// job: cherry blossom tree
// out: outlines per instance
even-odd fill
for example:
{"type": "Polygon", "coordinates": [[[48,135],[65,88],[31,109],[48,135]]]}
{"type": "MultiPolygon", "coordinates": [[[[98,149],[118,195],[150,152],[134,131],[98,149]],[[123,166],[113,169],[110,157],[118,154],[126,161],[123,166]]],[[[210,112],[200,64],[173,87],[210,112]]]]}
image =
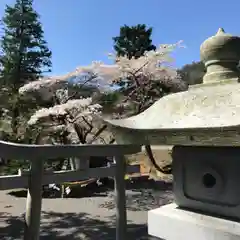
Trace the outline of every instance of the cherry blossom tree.
{"type": "Polygon", "coordinates": [[[159,45],[156,50],[148,51],[138,58],[134,58],[130,59],[126,56],[116,57],[114,54],[109,57],[113,57],[118,67],[118,70],[112,81],[119,86],[121,91],[125,97],[120,105],[122,108],[129,107],[129,104],[133,105],[132,113],[128,111],[128,115],[133,115],[138,114],[150,106],[157,100],[167,94],[178,91],[182,91],[187,89],[187,84],[183,82],[177,71],[173,67],[174,60],[171,56],[171,54],[176,48],[183,47],[181,40],[175,44],[164,45],[159,45]]]}
{"type": "MultiPolygon", "coordinates": [[[[31,117],[28,122],[28,132],[35,136],[36,143],[39,143],[39,138],[41,143],[60,144],[89,144],[94,143],[107,144],[113,142],[111,135],[107,134],[106,130],[107,126],[100,121],[102,106],[97,103],[92,97],[81,97],[81,92],[86,86],[88,82],[96,77],[92,73],[80,84],[75,84],[69,83],[69,74],[65,77],[46,78],[41,80],[29,83],[20,88],[19,92],[21,96],[28,97],[32,99],[39,98],[44,102],[52,103],[52,106],[44,107],[41,106],[31,117]],[[75,91],[70,91],[74,87],[75,91]]],[[[95,167],[107,163],[107,159],[101,159],[98,161],[92,157],[89,159],[78,159],[80,158],[69,159],[70,161],[71,168],[77,169],[89,165],[95,167]]],[[[56,170],[60,170],[68,161],[61,159],[59,163],[56,170]]],[[[57,161],[49,161],[51,164],[57,161]]]]}
{"type": "Polygon", "coordinates": [[[110,136],[107,141],[102,135],[107,131],[107,126],[103,124],[101,120],[103,107],[90,96],[86,98],[77,98],[76,96],[87,83],[97,83],[98,89],[102,85],[109,86],[109,89],[120,89],[124,97],[122,102],[120,102],[120,108],[130,103],[135,105],[135,109],[132,114],[137,114],[147,108],[155,101],[166,94],[172,91],[181,91],[187,88],[186,84],[178,77],[177,72],[171,64],[173,60],[171,56],[172,51],[181,46],[181,42],[169,45],[161,45],[154,51],[147,52],[142,56],[136,59],[129,59],[125,57],[117,57],[111,54],[110,57],[116,62],[112,65],[106,65],[101,62],[93,62],[90,66],[78,68],[73,72],[63,76],[47,78],[32,82],[25,85],[19,89],[19,93],[24,96],[30,96],[33,98],[39,97],[44,101],[48,101],[52,102],[52,106],[50,106],[38,109],[31,117],[28,122],[28,128],[37,131],[41,137],[55,144],[64,144],[71,143],[86,144],[98,142],[106,144],[115,141],[110,136]],[[71,85],[68,80],[84,72],[89,74],[84,81],[77,83],[77,90],[74,94],[70,93],[71,85]]]}

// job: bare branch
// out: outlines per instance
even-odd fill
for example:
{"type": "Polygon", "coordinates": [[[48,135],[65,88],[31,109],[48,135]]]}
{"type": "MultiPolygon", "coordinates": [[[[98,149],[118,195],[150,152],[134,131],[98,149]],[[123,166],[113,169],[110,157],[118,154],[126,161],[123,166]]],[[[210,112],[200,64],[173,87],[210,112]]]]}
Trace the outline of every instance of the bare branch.
{"type": "Polygon", "coordinates": [[[93,80],[93,79],[97,77],[98,76],[89,72],[90,75],[91,73],[91,76],[85,81],[81,84],[77,92],[76,90],[75,93],[74,93],[70,96],[67,98],[65,102],[69,101],[70,100],[75,98],[79,91],[80,90],[89,82],[93,80]]]}
{"type": "Polygon", "coordinates": [[[86,141],[87,135],[92,132],[93,128],[93,125],[88,122],[84,117],[82,117],[84,122],[89,126],[89,130],[88,128],[83,135],[83,138],[86,143],[86,141]]]}
{"type": "Polygon", "coordinates": [[[89,144],[92,144],[99,136],[107,127],[107,125],[103,125],[95,134],[95,135],[91,141],[89,141],[89,144]]]}

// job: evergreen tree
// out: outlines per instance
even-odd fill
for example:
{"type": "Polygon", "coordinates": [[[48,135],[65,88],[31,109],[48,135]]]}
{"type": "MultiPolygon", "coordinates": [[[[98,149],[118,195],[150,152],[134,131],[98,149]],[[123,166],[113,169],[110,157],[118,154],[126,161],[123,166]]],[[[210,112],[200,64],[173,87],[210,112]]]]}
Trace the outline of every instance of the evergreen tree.
{"type": "Polygon", "coordinates": [[[192,62],[191,64],[187,64],[185,65],[180,69],[178,71],[182,78],[186,83],[190,85],[201,84],[203,81],[203,76],[205,75],[206,71],[206,69],[204,63],[200,61],[196,62],[192,62]]]}
{"type": "MultiPolygon", "coordinates": [[[[177,91],[181,90],[175,87],[175,86],[172,88],[163,84],[161,79],[155,79],[151,81],[147,81],[140,87],[136,87],[140,84],[137,83],[139,80],[134,77],[134,70],[131,76],[128,76],[128,79],[118,79],[115,83],[119,88],[115,91],[121,96],[120,100],[121,99],[125,106],[127,106],[127,113],[131,115],[138,114],[143,111],[150,106],[157,100],[167,94],[173,91],[177,91]],[[129,100],[127,101],[122,97],[124,96],[129,100]],[[137,90],[133,95],[133,89],[137,90]],[[174,87],[177,89],[173,89],[174,87]]],[[[139,60],[141,56],[143,56],[146,51],[150,51],[154,50],[156,53],[157,49],[156,46],[152,44],[152,40],[151,38],[152,32],[152,28],[147,28],[145,24],[139,24],[135,26],[129,26],[125,25],[120,28],[119,36],[113,38],[114,44],[113,46],[115,50],[117,57],[126,57],[131,60],[139,60]]],[[[113,104],[117,104],[114,101],[113,104]]],[[[119,59],[115,61],[120,61],[119,59]]],[[[142,79],[140,81],[144,80],[142,79]]]]}
{"type": "Polygon", "coordinates": [[[145,51],[155,50],[157,48],[152,43],[151,37],[152,33],[152,28],[147,28],[145,24],[139,24],[135,26],[129,26],[125,25],[120,28],[120,32],[119,36],[113,37],[114,44],[114,48],[117,53],[118,56],[126,56],[130,59],[133,57],[137,58],[143,55],[145,51]]]}
{"type": "Polygon", "coordinates": [[[27,109],[22,107],[24,105],[18,93],[18,89],[25,83],[39,79],[44,72],[49,72],[51,68],[51,51],[48,49],[46,41],[44,39],[44,33],[40,22],[38,13],[33,8],[33,0],[16,0],[16,3],[12,6],[7,5],[5,9],[5,14],[2,20],[3,26],[3,35],[1,39],[1,55],[0,62],[1,80],[0,84],[2,89],[4,88],[6,97],[8,103],[6,107],[8,109],[11,119],[11,127],[12,135],[17,138],[18,132],[18,125],[20,116],[25,114],[23,111],[27,109]]]}
{"type": "MultiPolygon", "coordinates": [[[[131,77],[126,83],[126,80],[118,81],[118,85],[120,86],[120,93],[127,97],[134,96],[130,99],[127,111],[122,111],[121,114],[127,112],[126,115],[128,115],[131,108],[131,106],[135,106],[131,112],[131,115],[136,115],[143,111],[151,105],[158,99],[171,92],[173,89],[165,85],[160,81],[149,81],[142,87],[137,87],[136,78],[134,81],[130,81],[135,77],[131,77]],[[136,94],[132,94],[134,88],[141,90],[136,92],[136,94]]],[[[138,25],[130,27],[126,25],[120,28],[120,35],[113,38],[114,42],[114,48],[118,57],[125,56],[129,59],[136,58],[134,59],[139,59],[144,53],[146,51],[156,50],[156,46],[153,45],[151,40],[152,28],[147,29],[145,24],[138,24],[138,25]]],[[[159,171],[163,173],[170,174],[172,171],[171,164],[163,167],[158,166],[155,159],[150,145],[146,145],[145,149],[149,159],[154,167],[159,171]]],[[[184,90],[177,87],[175,90],[176,91],[184,90]]],[[[178,79],[181,76],[177,76],[178,79]]]]}

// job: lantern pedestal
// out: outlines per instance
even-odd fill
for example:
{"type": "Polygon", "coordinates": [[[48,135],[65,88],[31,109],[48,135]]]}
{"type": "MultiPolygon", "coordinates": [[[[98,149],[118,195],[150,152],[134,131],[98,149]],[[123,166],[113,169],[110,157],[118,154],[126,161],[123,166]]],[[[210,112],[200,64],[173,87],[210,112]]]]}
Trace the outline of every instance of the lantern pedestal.
{"type": "Polygon", "coordinates": [[[148,235],[158,238],[162,240],[178,240],[182,239],[207,240],[236,240],[240,239],[240,223],[233,221],[215,217],[186,210],[181,209],[175,204],[169,204],[162,207],[152,210],[148,212],[148,235]]]}
{"type": "Polygon", "coordinates": [[[198,211],[215,216],[222,216],[228,219],[235,219],[240,220],[240,190],[239,186],[240,180],[240,163],[239,159],[240,153],[240,147],[215,147],[211,146],[207,147],[203,146],[177,146],[173,148],[172,156],[173,162],[173,190],[176,204],[182,208],[191,209],[194,211],[198,211]]]}
{"type": "Polygon", "coordinates": [[[190,239],[199,240],[233,240],[240,239],[240,191],[239,187],[240,177],[240,160],[239,162],[240,151],[240,147],[188,146],[175,146],[172,151],[173,167],[173,190],[176,202],[148,212],[148,222],[149,234],[155,237],[166,240],[190,239]]]}

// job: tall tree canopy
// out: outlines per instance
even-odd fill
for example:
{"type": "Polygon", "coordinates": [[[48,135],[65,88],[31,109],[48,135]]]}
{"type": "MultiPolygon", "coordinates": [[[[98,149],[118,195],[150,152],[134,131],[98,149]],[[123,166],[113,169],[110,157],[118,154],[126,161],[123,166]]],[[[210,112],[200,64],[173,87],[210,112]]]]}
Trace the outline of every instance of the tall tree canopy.
{"type": "Polygon", "coordinates": [[[152,36],[152,28],[147,28],[145,24],[139,24],[135,26],[129,26],[125,25],[120,28],[120,31],[119,36],[113,37],[114,44],[114,48],[117,53],[118,56],[126,56],[130,59],[133,57],[137,58],[143,55],[145,51],[149,51],[157,49],[155,48],[157,47],[152,44],[151,34],[152,36]]]}
{"type": "Polygon", "coordinates": [[[114,43],[114,47],[116,54],[116,58],[113,59],[119,62],[118,65],[127,65],[128,67],[124,66],[126,72],[124,78],[117,79],[114,83],[119,86],[118,92],[124,97],[119,98],[128,103],[127,114],[133,115],[138,114],[143,111],[164,95],[169,93],[172,91],[178,91],[184,88],[183,84],[176,84],[178,76],[175,74],[169,74],[169,68],[165,64],[172,62],[171,54],[174,49],[179,46],[179,44],[161,45],[158,48],[152,44],[151,36],[153,28],[147,28],[145,24],[139,24],[135,26],[129,26],[125,25],[121,27],[119,36],[113,37],[114,43]],[[131,114],[129,111],[129,103],[131,106],[131,114]],[[158,68],[158,74],[154,71],[158,68]],[[169,84],[170,82],[175,84],[169,84]]]}
{"type": "Polygon", "coordinates": [[[5,92],[4,97],[8,103],[6,107],[11,118],[12,135],[17,135],[19,118],[21,114],[21,110],[20,110],[22,102],[19,98],[18,89],[26,83],[40,78],[44,72],[49,72],[51,68],[51,51],[47,48],[47,43],[44,39],[44,33],[40,22],[38,13],[33,8],[33,0],[16,0],[15,4],[12,6],[7,5],[5,9],[5,14],[2,20],[3,26],[3,35],[1,38],[1,55],[0,62],[1,80],[0,84],[3,90],[4,86],[5,92]]]}
{"type": "MultiPolygon", "coordinates": [[[[120,89],[118,90],[123,96],[121,105],[119,104],[121,110],[117,116],[120,117],[128,115],[135,115],[140,113],[153,104],[156,100],[173,91],[177,91],[186,90],[187,84],[183,82],[179,74],[175,71],[167,66],[166,63],[172,60],[170,55],[175,48],[179,47],[179,43],[167,45],[161,45],[157,48],[153,45],[151,40],[152,28],[146,28],[146,25],[142,24],[137,24],[139,25],[130,27],[126,25],[120,28],[120,35],[113,38],[114,42],[114,47],[117,57],[116,61],[124,73],[122,78],[119,78],[114,81],[115,84],[119,85],[120,89]]],[[[168,165],[162,168],[158,166],[155,160],[150,145],[145,146],[146,152],[153,166],[159,171],[165,173],[171,173],[171,166],[168,165]]]]}
{"type": "Polygon", "coordinates": [[[184,81],[188,84],[191,85],[198,84],[202,83],[203,79],[204,74],[205,76],[206,70],[205,66],[203,62],[199,61],[200,62],[192,62],[191,64],[187,64],[182,67],[179,71],[179,73],[184,81]]]}

